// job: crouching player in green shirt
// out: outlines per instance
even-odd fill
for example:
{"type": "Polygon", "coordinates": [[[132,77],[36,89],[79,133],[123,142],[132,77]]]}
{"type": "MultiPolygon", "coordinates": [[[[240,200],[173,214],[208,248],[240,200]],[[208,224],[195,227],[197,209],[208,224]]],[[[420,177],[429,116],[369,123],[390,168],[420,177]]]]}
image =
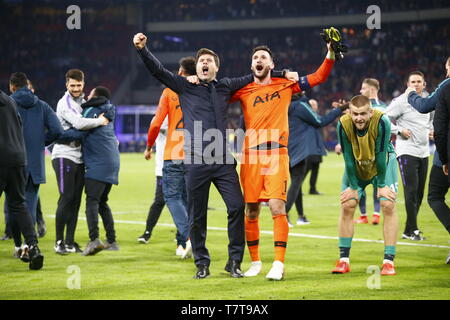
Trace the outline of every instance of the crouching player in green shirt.
{"type": "Polygon", "coordinates": [[[353,217],[359,200],[367,185],[372,184],[377,192],[377,196],[380,200],[382,212],[384,219],[384,241],[385,245],[384,258],[381,275],[395,275],[394,262],[398,228],[398,217],[396,213],[395,202],[398,190],[397,165],[395,152],[390,140],[391,125],[389,119],[380,111],[373,109],[370,101],[367,97],[360,95],[355,97],[350,101],[349,113],[341,117],[337,127],[339,143],[341,144],[345,162],[345,171],[340,199],[341,203],[341,212],[339,220],[339,239],[340,259],[332,273],[339,274],[350,272],[349,256],[354,230],[353,217]]]}

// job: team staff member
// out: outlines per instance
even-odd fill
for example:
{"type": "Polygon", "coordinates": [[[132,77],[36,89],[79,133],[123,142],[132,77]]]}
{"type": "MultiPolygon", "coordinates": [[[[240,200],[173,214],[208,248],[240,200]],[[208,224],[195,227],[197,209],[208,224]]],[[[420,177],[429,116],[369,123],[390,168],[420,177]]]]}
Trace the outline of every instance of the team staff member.
{"type": "Polygon", "coordinates": [[[25,199],[26,173],[25,167],[27,163],[25,145],[21,122],[16,105],[13,99],[0,90],[0,153],[2,156],[0,158],[0,198],[4,190],[8,198],[9,213],[19,225],[20,230],[24,236],[29,249],[28,257],[29,261],[29,268],[33,270],[38,270],[42,268],[44,258],[38,247],[38,242],[31,216],[28,212],[25,199]]]}
{"type": "MultiPolygon", "coordinates": [[[[417,219],[424,194],[428,168],[428,158],[430,154],[429,147],[429,139],[432,128],[432,123],[433,113],[425,114],[421,114],[409,105],[406,94],[402,94],[391,102],[387,108],[386,113],[390,120],[396,123],[392,124],[391,133],[398,135],[397,136],[395,147],[403,183],[405,200],[405,205],[407,216],[405,227],[402,238],[418,241],[423,240],[422,233],[419,229],[417,219]]],[[[423,97],[429,95],[424,91],[425,85],[424,76],[422,72],[416,71],[409,74],[407,83],[409,87],[414,87],[417,93],[423,97]]]]}
{"type": "Polygon", "coordinates": [[[111,190],[113,184],[117,185],[120,165],[120,158],[117,140],[114,131],[115,106],[110,103],[111,92],[106,87],[98,86],[91,91],[87,102],[82,104],[83,112],[83,117],[94,119],[103,114],[109,121],[108,125],[82,132],[78,131],[81,136],[81,141],[83,157],[86,169],[84,174],[85,182],[86,204],[86,215],[89,232],[90,241],[83,252],[83,255],[93,255],[104,249],[113,250],[120,250],[116,241],[116,235],[112,213],[108,203],[108,196],[111,190]],[[107,240],[104,244],[99,238],[98,217],[99,213],[102,218],[103,224],[105,228],[107,240]]]}
{"type": "Polygon", "coordinates": [[[303,208],[302,183],[306,173],[307,162],[310,155],[319,155],[321,156],[326,154],[325,148],[321,134],[318,130],[333,122],[342,112],[348,105],[342,105],[332,110],[322,117],[315,112],[305,96],[294,95],[289,110],[289,126],[290,138],[288,147],[289,153],[291,184],[289,188],[287,196],[286,211],[289,212],[294,204],[295,204],[299,217],[297,221],[297,225],[309,224],[309,222],[304,214],[303,208]]]}
{"type": "MultiPolygon", "coordinates": [[[[433,165],[430,173],[428,189],[428,203],[439,220],[450,234],[450,210],[445,200],[449,185],[447,177],[444,172],[442,163],[439,158],[437,149],[433,158],[433,165]]],[[[446,74],[447,78],[440,83],[433,93],[426,97],[420,97],[413,88],[408,87],[405,92],[408,97],[408,103],[414,108],[421,113],[428,113],[434,111],[439,98],[442,91],[450,85],[450,58],[448,58],[445,64],[446,74]]],[[[446,263],[450,264],[450,254],[446,258],[446,263]]],[[[439,122],[440,115],[438,119],[439,122]]]]}
{"type": "MultiPolygon", "coordinates": [[[[66,144],[58,143],[54,145],[52,152],[52,164],[56,175],[59,194],[59,198],[56,213],[55,223],[56,231],[56,240],[54,249],[57,254],[66,254],[70,252],[82,252],[75,240],[75,234],[84,183],[84,167],[80,142],[74,141],[66,144]]],[[[65,131],[71,128],[82,130],[87,130],[108,124],[108,120],[102,114],[96,119],[83,118],[81,104],[85,102],[83,93],[84,85],[84,74],[81,70],[75,69],[69,69],[65,76],[67,90],[62,98],[58,101],[56,113],[65,131]]]]}
{"type": "MultiPolygon", "coordinates": [[[[36,225],[36,212],[38,199],[38,195],[40,184],[46,183],[45,172],[45,165],[44,152],[45,146],[51,143],[63,134],[63,130],[54,112],[47,103],[39,99],[28,87],[28,80],[26,74],[21,72],[16,72],[11,75],[9,85],[12,93],[11,97],[15,100],[22,120],[27,160],[26,171],[26,178],[27,182],[25,192],[25,197],[30,214],[31,214],[33,225],[36,225]]],[[[13,218],[11,224],[16,250],[21,247],[21,238],[19,229],[13,218]]]]}
{"type": "Polygon", "coordinates": [[[288,111],[292,94],[308,89],[324,82],[331,71],[334,61],[334,53],[329,51],[323,63],[315,73],[302,77],[298,82],[285,79],[272,79],[271,74],[274,64],[272,52],[266,45],[253,48],[251,68],[254,76],[254,81],[238,91],[232,96],[232,101],[240,100],[242,106],[246,130],[240,176],[246,204],[246,218],[245,223],[247,242],[252,260],[252,264],[245,276],[256,276],[261,270],[262,264],[259,255],[259,227],[258,220],[261,208],[260,203],[268,201],[274,224],[274,236],[275,258],[271,269],[265,277],[272,280],[282,280],[284,272],[284,261],[287,244],[288,232],[288,221],[286,215],[287,182],[289,178],[289,161],[288,150],[289,130],[288,111]]]}
{"type": "MultiPolygon", "coordinates": [[[[40,197],[38,197],[37,207],[36,212],[36,220],[38,232],[38,237],[40,238],[44,237],[47,231],[46,226],[41,207],[40,197]]],[[[33,94],[36,94],[35,89],[31,81],[28,78],[27,82],[27,86],[33,94]]]]}

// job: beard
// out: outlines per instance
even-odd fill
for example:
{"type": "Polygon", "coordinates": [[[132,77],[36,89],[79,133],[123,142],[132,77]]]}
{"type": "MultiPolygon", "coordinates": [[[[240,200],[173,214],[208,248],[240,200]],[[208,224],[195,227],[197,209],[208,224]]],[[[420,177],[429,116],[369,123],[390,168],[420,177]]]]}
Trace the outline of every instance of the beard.
{"type": "Polygon", "coordinates": [[[263,69],[262,73],[259,74],[259,75],[254,71],[253,73],[256,78],[260,80],[262,80],[266,78],[270,71],[270,66],[269,68],[268,66],[263,69]]]}

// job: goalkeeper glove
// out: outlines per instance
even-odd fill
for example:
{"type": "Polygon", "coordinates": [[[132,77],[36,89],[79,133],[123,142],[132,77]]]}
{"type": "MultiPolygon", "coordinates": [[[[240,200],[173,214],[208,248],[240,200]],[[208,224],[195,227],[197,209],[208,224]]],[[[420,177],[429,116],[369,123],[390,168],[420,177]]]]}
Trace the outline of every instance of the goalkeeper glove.
{"type": "Polygon", "coordinates": [[[336,58],[336,60],[340,60],[344,57],[343,53],[348,51],[348,50],[347,46],[343,45],[341,41],[341,37],[340,33],[336,28],[332,27],[331,27],[327,29],[323,29],[323,33],[320,34],[323,40],[327,43],[331,43],[331,47],[333,50],[335,54],[336,58]]]}

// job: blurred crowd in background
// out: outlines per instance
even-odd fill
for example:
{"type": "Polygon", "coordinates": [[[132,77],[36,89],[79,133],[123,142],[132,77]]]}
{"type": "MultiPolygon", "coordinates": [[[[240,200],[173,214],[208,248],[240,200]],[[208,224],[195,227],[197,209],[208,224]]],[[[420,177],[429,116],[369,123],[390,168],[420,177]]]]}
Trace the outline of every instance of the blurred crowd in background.
{"type": "MultiPolygon", "coordinates": [[[[54,108],[65,90],[64,73],[70,68],[81,68],[86,74],[86,92],[97,85],[108,86],[114,94],[133,64],[138,64],[138,56],[133,54],[132,37],[135,32],[143,31],[143,25],[130,23],[128,6],[131,2],[117,0],[105,2],[93,1],[82,2],[82,30],[69,31],[66,26],[68,1],[26,1],[0,0],[0,24],[7,26],[0,40],[2,56],[0,60],[0,86],[7,92],[8,77],[12,72],[23,71],[33,81],[37,94],[54,108]]],[[[331,102],[341,98],[349,98],[359,92],[361,81],[367,77],[379,79],[381,85],[380,98],[388,103],[405,89],[406,76],[410,71],[419,70],[425,74],[427,89],[431,92],[444,77],[444,64],[450,50],[450,26],[446,20],[417,22],[383,23],[380,30],[369,30],[363,25],[338,26],[349,49],[344,60],[337,62],[328,82],[306,93],[319,102],[319,113],[325,113],[331,106],[331,102]]],[[[326,52],[326,47],[320,36],[321,28],[309,28],[179,32],[159,32],[150,34],[149,47],[158,57],[167,52],[194,52],[204,46],[217,52],[222,60],[219,77],[244,75],[250,73],[250,57],[252,48],[264,43],[272,49],[277,69],[289,68],[298,71],[301,75],[314,72],[321,62],[326,52]]],[[[289,0],[237,0],[225,1],[215,0],[195,1],[168,0],[164,1],[135,1],[144,14],[142,23],[177,21],[278,18],[332,15],[365,14],[367,7],[374,1],[341,1],[319,0],[312,2],[289,0]]],[[[417,1],[377,1],[383,12],[434,9],[450,6],[448,1],[439,0],[417,1]]],[[[142,67],[132,82],[132,87],[137,90],[160,85],[149,76],[147,71],[142,67]]],[[[230,119],[229,128],[237,128],[241,111],[238,105],[233,105],[229,112],[230,119]]],[[[330,146],[336,139],[335,128],[329,125],[323,134],[330,146]]],[[[151,96],[147,104],[156,104],[160,96],[151,96]]],[[[176,70],[176,64],[168,64],[169,69],[176,70]]]]}

